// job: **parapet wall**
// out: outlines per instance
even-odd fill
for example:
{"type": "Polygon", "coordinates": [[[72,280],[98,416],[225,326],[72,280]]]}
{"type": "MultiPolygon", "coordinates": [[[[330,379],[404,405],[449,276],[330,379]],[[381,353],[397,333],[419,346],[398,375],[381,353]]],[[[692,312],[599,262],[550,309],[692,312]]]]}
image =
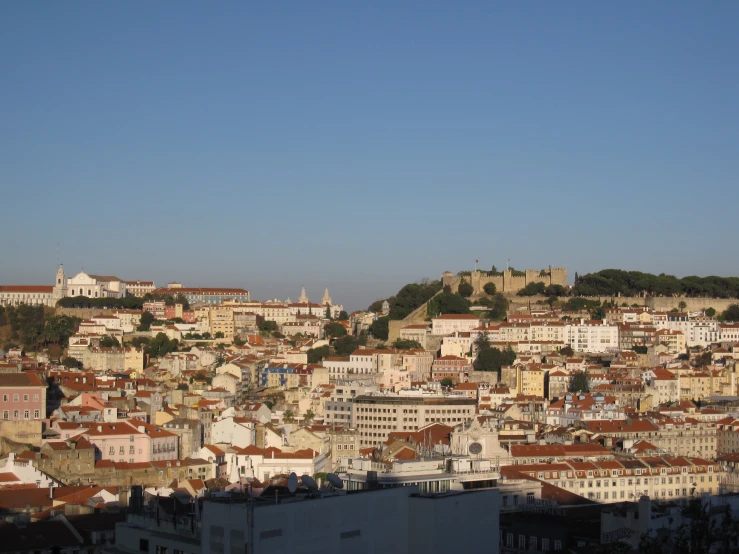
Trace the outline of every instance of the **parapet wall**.
{"type": "MultiPolygon", "coordinates": [[[[511,270],[506,270],[498,275],[491,275],[481,271],[473,271],[464,279],[473,286],[474,294],[483,294],[485,285],[493,282],[498,292],[516,293],[531,283],[542,282],[547,286],[556,285],[567,286],[567,270],[563,268],[554,268],[550,266],[548,270],[526,270],[523,275],[514,275],[511,270]]],[[[463,278],[446,271],[442,276],[442,282],[444,286],[449,286],[455,293],[463,278]]]]}
{"type": "Polygon", "coordinates": [[[79,308],[55,307],[55,315],[65,315],[71,317],[78,317],[84,320],[89,319],[97,315],[114,315],[114,312],[119,310],[95,308],[79,308]]]}

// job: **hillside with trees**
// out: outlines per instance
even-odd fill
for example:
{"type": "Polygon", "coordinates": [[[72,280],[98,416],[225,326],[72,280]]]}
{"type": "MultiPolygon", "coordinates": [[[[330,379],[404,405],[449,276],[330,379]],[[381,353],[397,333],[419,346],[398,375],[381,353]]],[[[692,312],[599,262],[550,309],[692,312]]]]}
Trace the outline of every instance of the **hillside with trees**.
{"type": "Polygon", "coordinates": [[[706,277],[690,276],[680,278],[670,275],[663,274],[657,275],[635,271],[627,271],[616,269],[606,269],[601,271],[580,276],[576,274],[575,283],[571,291],[572,296],[639,296],[643,295],[656,296],[674,296],[724,298],[739,298],[739,278],[710,276],[706,277]]]}
{"type": "MultiPolygon", "coordinates": [[[[442,284],[440,280],[428,281],[430,280],[424,280],[419,283],[414,283],[408,284],[401,288],[396,295],[386,299],[390,305],[389,320],[402,320],[412,312],[421,306],[429,300],[442,289],[442,284]]],[[[377,312],[381,310],[383,300],[378,300],[369,307],[369,310],[377,312]]]]}

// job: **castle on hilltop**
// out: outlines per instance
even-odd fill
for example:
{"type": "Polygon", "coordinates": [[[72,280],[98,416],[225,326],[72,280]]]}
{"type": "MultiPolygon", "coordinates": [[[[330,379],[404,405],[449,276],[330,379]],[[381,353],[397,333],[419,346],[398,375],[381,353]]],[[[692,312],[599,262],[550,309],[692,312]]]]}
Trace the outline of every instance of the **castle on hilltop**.
{"type": "Polygon", "coordinates": [[[552,285],[567,286],[567,269],[550,267],[544,270],[527,270],[520,272],[507,269],[496,274],[477,270],[472,271],[468,274],[460,276],[447,271],[442,274],[442,284],[450,287],[455,293],[464,278],[473,288],[474,294],[482,294],[484,287],[487,283],[493,283],[498,292],[509,293],[516,293],[531,283],[542,282],[547,286],[552,285]]]}

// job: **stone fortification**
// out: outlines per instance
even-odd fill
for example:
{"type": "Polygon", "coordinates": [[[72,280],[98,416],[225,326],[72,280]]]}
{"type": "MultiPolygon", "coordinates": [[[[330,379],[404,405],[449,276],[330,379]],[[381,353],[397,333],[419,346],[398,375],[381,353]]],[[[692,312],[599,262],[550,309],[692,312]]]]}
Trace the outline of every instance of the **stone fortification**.
{"type": "MultiPolygon", "coordinates": [[[[567,285],[567,268],[555,268],[550,266],[547,270],[526,270],[522,276],[518,271],[515,275],[512,271],[507,269],[500,273],[492,275],[487,272],[476,270],[463,278],[472,285],[474,294],[483,294],[484,286],[488,283],[493,283],[498,292],[514,294],[531,283],[542,282],[546,285],[567,285]]],[[[452,290],[456,292],[463,277],[456,275],[446,271],[442,276],[442,282],[444,286],[450,286],[452,290]]]]}

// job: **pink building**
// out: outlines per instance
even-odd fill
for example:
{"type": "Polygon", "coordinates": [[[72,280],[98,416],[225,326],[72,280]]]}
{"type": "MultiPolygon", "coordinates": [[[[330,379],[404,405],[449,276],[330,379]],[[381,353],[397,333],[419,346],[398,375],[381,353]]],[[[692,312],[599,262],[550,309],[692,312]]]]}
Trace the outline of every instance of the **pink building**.
{"type": "Polygon", "coordinates": [[[42,419],[46,418],[46,396],[47,384],[45,380],[39,373],[28,371],[29,372],[0,374],[0,411],[3,420],[17,421],[21,420],[42,419]]]}
{"type": "Polygon", "coordinates": [[[432,376],[434,380],[442,380],[446,378],[450,378],[456,383],[460,383],[465,382],[470,369],[470,365],[467,359],[451,355],[440,357],[433,362],[432,369],[432,376]]]}
{"type": "Polygon", "coordinates": [[[81,434],[95,446],[96,460],[107,460],[118,462],[136,463],[177,459],[178,445],[178,435],[139,420],[130,420],[95,424],[81,434]]]}

